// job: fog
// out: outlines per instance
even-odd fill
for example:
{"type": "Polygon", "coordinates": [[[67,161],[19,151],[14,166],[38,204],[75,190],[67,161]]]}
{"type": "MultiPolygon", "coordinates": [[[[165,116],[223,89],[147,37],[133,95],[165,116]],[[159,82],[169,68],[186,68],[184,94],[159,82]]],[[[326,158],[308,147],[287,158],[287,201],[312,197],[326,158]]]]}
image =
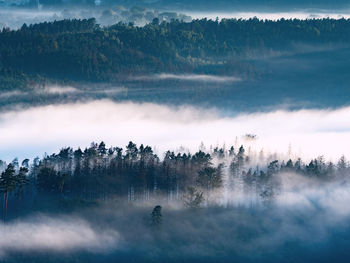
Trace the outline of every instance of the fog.
{"type": "Polygon", "coordinates": [[[94,17],[101,26],[106,26],[115,24],[121,21],[127,23],[131,22],[138,26],[142,26],[151,22],[154,18],[158,18],[161,21],[171,21],[171,19],[178,19],[187,22],[191,21],[191,17],[188,16],[181,13],[171,12],[164,12],[157,10],[138,7],[131,8],[127,7],[119,6],[101,8],[97,7],[83,7],[81,8],[65,6],[52,8],[39,9],[33,8],[19,8],[2,7],[0,2],[0,28],[7,27],[14,29],[20,28],[25,23],[29,25],[30,24],[66,19],[86,19],[94,17]]]}
{"type": "Polygon", "coordinates": [[[136,80],[147,80],[151,81],[158,80],[178,80],[183,81],[198,82],[215,83],[230,82],[234,82],[242,80],[238,77],[228,76],[206,75],[202,74],[171,74],[161,73],[163,74],[158,74],[151,76],[142,76],[134,77],[131,79],[136,80]]]}
{"type": "Polygon", "coordinates": [[[81,147],[89,146],[92,141],[105,141],[107,145],[119,146],[123,147],[131,140],[139,144],[143,143],[155,147],[158,154],[162,156],[163,152],[169,149],[177,150],[181,148],[196,151],[202,142],[206,147],[215,146],[244,144],[252,150],[258,152],[262,149],[267,152],[293,155],[292,157],[312,158],[323,155],[328,159],[337,159],[343,154],[350,156],[350,143],[348,139],[350,134],[350,124],[349,120],[350,106],[338,109],[285,111],[281,110],[274,110],[264,113],[246,113],[235,114],[213,108],[196,108],[184,105],[176,107],[150,103],[118,102],[113,102],[109,100],[98,100],[89,102],[42,106],[0,113],[0,138],[1,144],[0,159],[8,160],[16,157],[23,158],[32,158],[38,155],[55,152],[64,146],[81,147]],[[258,135],[255,140],[246,140],[244,135],[249,134],[258,135]]]}
{"type": "Polygon", "coordinates": [[[193,19],[199,19],[206,18],[214,20],[217,18],[220,20],[226,18],[248,19],[256,17],[256,18],[264,20],[278,20],[282,18],[287,19],[299,19],[303,20],[308,19],[317,19],[330,18],[335,19],[346,18],[346,19],[350,18],[350,10],[344,10],[337,12],[330,12],[326,10],[322,11],[323,10],[304,10],[287,12],[255,11],[243,11],[239,12],[235,11],[229,12],[187,12],[193,19]]]}
{"type": "Polygon", "coordinates": [[[12,262],[22,258],[39,262],[47,260],[48,255],[53,262],[73,262],[87,257],[94,262],[115,262],[116,258],[121,262],[133,261],[172,262],[225,262],[229,261],[240,262],[256,262],[257,260],[267,262],[311,262],[308,260],[346,262],[348,254],[346,249],[350,231],[349,218],[350,212],[346,205],[350,200],[348,182],[334,183],[318,183],[309,178],[301,177],[295,174],[280,174],[275,177],[281,181],[281,189],[272,202],[265,204],[245,206],[238,205],[222,206],[215,204],[199,209],[193,210],[180,206],[174,206],[170,203],[162,202],[162,225],[156,228],[150,226],[150,214],[154,206],[160,204],[159,201],[143,206],[129,204],[125,206],[115,203],[107,203],[98,207],[64,216],[44,215],[36,215],[0,226],[0,232],[2,236],[0,255],[2,260],[12,262]]]}
{"type": "Polygon", "coordinates": [[[226,11],[216,11],[216,10],[204,12],[185,10],[178,11],[174,10],[168,10],[164,11],[155,9],[149,9],[141,7],[136,7],[132,8],[120,6],[108,7],[86,7],[82,8],[68,7],[37,9],[2,7],[0,11],[0,27],[20,28],[24,23],[28,24],[41,23],[39,22],[67,19],[81,19],[95,17],[99,25],[106,26],[121,22],[131,22],[138,26],[142,26],[148,23],[152,22],[153,18],[157,18],[161,21],[171,21],[171,19],[179,19],[188,22],[194,19],[199,19],[206,18],[215,20],[217,18],[220,20],[224,18],[228,18],[247,19],[255,17],[260,19],[277,20],[282,18],[287,19],[314,19],[331,18],[335,19],[344,18],[350,18],[350,9],[346,9],[331,11],[319,9],[294,9],[291,11],[286,11],[282,12],[271,10],[260,11],[249,8],[243,11],[239,11],[233,9],[226,11]]]}
{"type": "Polygon", "coordinates": [[[112,95],[125,92],[128,90],[123,87],[115,86],[106,87],[102,86],[89,88],[83,88],[85,89],[69,86],[47,85],[43,86],[37,86],[27,90],[27,91],[18,90],[5,92],[0,93],[0,99],[4,100],[4,103],[10,99],[22,98],[35,97],[33,96],[42,97],[49,97],[53,95],[59,96],[80,97],[85,96],[90,98],[95,96],[102,95],[112,95]]]}
{"type": "Polygon", "coordinates": [[[37,215],[26,219],[17,220],[7,224],[0,223],[0,231],[1,235],[0,246],[0,259],[6,256],[10,252],[30,252],[41,251],[62,252],[66,253],[74,251],[84,250],[92,252],[102,252],[110,250],[111,248],[115,249],[119,241],[119,234],[113,230],[99,230],[95,227],[94,229],[87,221],[81,219],[68,216],[52,217],[41,215],[37,215]]]}

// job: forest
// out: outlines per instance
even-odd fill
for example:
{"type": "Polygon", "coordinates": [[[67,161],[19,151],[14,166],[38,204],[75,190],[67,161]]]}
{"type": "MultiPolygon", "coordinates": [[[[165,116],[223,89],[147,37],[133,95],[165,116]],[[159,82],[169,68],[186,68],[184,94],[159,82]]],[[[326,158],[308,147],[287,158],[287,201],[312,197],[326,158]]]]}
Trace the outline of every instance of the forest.
{"type": "Polygon", "coordinates": [[[154,74],[163,72],[176,73],[189,73],[227,75],[239,75],[246,78],[257,75],[252,65],[254,59],[277,55],[290,52],[310,46],[322,48],[347,47],[349,42],[350,30],[350,20],[344,19],[335,20],[331,19],[291,20],[265,21],[254,18],[247,20],[237,19],[209,20],[205,19],[192,21],[188,23],[177,20],[170,22],[162,22],[157,19],[143,27],[136,27],[132,23],[126,24],[121,22],[112,26],[102,27],[97,24],[95,18],[81,20],[73,19],[29,25],[24,24],[18,31],[4,28],[0,34],[0,66],[1,90],[8,90],[30,87],[34,83],[43,83],[47,80],[105,82],[122,82],[128,80],[132,76],[150,73],[154,74]]]}
{"type": "Polygon", "coordinates": [[[255,205],[272,203],[283,190],[281,186],[281,178],[291,173],[298,185],[298,176],[310,179],[314,184],[319,183],[325,185],[346,180],[350,170],[347,160],[342,156],[337,163],[327,162],[322,156],[305,163],[300,158],[284,160],[279,160],[276,154],[267,155],[262,151],[258,154],[247,151],[241,145],[237,150],[232,146],[228,149],[216,147],[208,151],[200,150],[194,154],[188,153],[176,153],[172,151],[167,151],[162,158],[156,155],[150,146],[138,145],[131,142],[123,149],[119,147],[112,147],[108,148],[103,143],[92,143],[90,147],[83,149],[62,148],[59,153],[45,156],[41,159],[36,157],[31,163],[27,158],[20,163],[17,158],[8,164],[3,161],[0,162],[1,167],[0,186],[3,202],[3,220],[9,212],[13,217],[19,206],[31,211],[44,208],[45,204],[55,211],[62,202],[67,205],[76,203],[80,206],[85,203],[102,202],[142,203],[153,202],[177,202],[189,208],[195,208],[220,204],[223,198],[222,194],[226,188],[231,192],[243,192],[248,200],[255,196],[255,205]]]}

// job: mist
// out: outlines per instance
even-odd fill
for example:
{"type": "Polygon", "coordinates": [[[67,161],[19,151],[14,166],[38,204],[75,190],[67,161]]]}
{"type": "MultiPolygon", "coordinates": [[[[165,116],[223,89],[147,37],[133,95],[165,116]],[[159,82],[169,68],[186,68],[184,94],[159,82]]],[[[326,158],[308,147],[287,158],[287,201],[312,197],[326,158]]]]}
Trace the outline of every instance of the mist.
{"type": "Polygon", "coordinates": [[[242,113],[231,113],[213,108],[197,108],[189,106],[169,106],[151,103],[121,102],[115,102],[108,100],[97,100],[90,102],[43,106],[5,112],[0,113],[0,138],[2,145],[0,152],[0,158],[7,160],[17,157],[21,158],[34,157],[39,154],[51,153],[65,146],[86,147],[93,141],[105,141],[107,145],[115,145],[124,146],[131,140],[139,144],[144,143],[155,147],[158,154],[162,155],[164,151],[171,149],[176,150],[180,149],[195,150],[203,143],[206,147],[215,146],[244,144],[252,150],[258,152],[262,149],[267,152],[285,154],[291,151],[294,157],[314,158],[322,155],[331,160],[337,159],[343,154],[350,155],[350,147],[348,138],[350,131],[349,115],[350,107],[336,109],[287,111],[283,110],[272,110],[268,112],[242,113]],[[246,140],[245,134],[256,134],[256,140],[246,140]]]}
{"type": "Polygon", "coordinates": [[[188,23],[194,19],[201,19],[205,18],[214,20],[217,18],[220,20],[226,18],[247,19],[256,18],[265,20],[294,19],[316,19],[331,18],[335,19],[346,18],[350,18],[350,8],[345,8],[334,10],[329,10],[317,8],[294,8],[289,11],[283,11],[266,8],[246,7],[237,9],[232,7],[223,9],[215,9],[210,8],[210,11],[196,11],[192,9],[179,9],[175,7],[172,9],[160,7],[147,7],[133,6],[133,7],[117,5],[111,6],[98,6],[92,7],[86,6],[76,7],[62,6],[38,8],[14,7],[3,7],[0,11],[0,28],[7,27],[14,29],[20,28],[24,23],[29,24],[66,19],[87,19],[93,17],[97,19],[98,24],[105,26],[113,25],[119,22],[132,23],[138,26],[143,26],[146,24],[151,23],[154,18],[158,18],[161,21],[165,21],[169,22],[173,19],[177,19],[188,23]]]}
{"type": "Polygon", "coordinates": [[[131,79],[136,80],[143,80],[147,81],[147,80],[151,81],[160,80],[176,80],[194,82],[198,82],[213,83],[234,82],[242,80],[238,77],[228,76],[204,75],[205,74],[171,74],[161,73],[163,74],[158,74],[151,76],[140,76],[134,77],[131,79]]]}
{"type": "Polygon", "coordinates": [[[113,230],[105,231],[101,231],[93,227],[86,221],[82,219],[69,216],[51,217],[43,215],[37,215],[26,219],[16,220],[8,224],[0,224],[1,241],[0,258],[6,258],[8,253],[21,252],[25,251],[26,253],[30,252],[47,251],[68,253],[74,251],[79,251],[83,250],[98,253],[106,252],[112,248],[115,249],[118,244],[120,236],[113,230]]]}
{"type": "Polygon", "coordinates": [[[234,10],[235,11],[229,12],[203,12],[189,11],[188,14],[194,19],[200,19],[205,18],[215,20],[217,17],[219,20],[226,19],[230,19],[234,18],[239,19],[248,19],[256,17],[256,18],[264,20],[271,20],[275,21],[281,19],[299,19],[303,20],[308,19],[319,19],[328,18],[339,19],[344,18],[346,19],[350,17],[350,11],[346,9],[338,12],[330,12],[326,10],[303,10],[286,12],[272,11],[242,11],[238,12],[234,10]]]}
{"type": "Polygon", "coordinates": [[[271,262],[307,262],[311,260],[346,262],[347,252],[341,252],[347,245],[350,227],[349,222],[350,210],[345,208],[350,199],[348,182],[318,183],[310,179],[293,174],[280,173],[274,178],[281,181],[281,190],[270,203],[250,204],[248,197],[250,192],[246,192],[246,205],[234,203],[223,206],[214,201],[208,206],[193,210],[174,203],[159,200],[146,204],[129,204],[125,205],[115,202],[101,204],[95,208],[83,209],[70,214],[57,216],[40,214],[2,225],[0,231],[3,237],[1,244],[1,259],[6,262],[13,262],[22,257],[42,263],[48,255],[53,262],[70,262],[87,257],[96,262],[114,262],[117,257],[122,263],[132,259],[136,261],[173,262],[209,262],[214,260],[218,262],[255,262],[259,260],[271,262]],[[150,225],[150,214],[154,206],[162,204],[162,223],[160,227],[155,228],[150,225]]]}
{"type": "Polygon", "coordinates": [[[25,23],[28,25],[38,23],[66,19],[86,19],[94,17],[101,26],[106,26],[115,24],[119,22],[129,23],[130,22],[138,26],[143,26],[146,24],[151,23],[154,18],[169,22],[173,19],[177,19],[183,21],[189,22],[193,19],[191,17],[180,12],[169,11],[165,12],[155,9],[149,9],[136,6],[132,8],[119,5],[111,7],[91,7],[87,6],[83,7],[65,6],[64,5],[59,7],[43,8],[7,7],[2,7],[0,11],[0,28],[9,27],[12,29],[18,29],[25,23]]]}

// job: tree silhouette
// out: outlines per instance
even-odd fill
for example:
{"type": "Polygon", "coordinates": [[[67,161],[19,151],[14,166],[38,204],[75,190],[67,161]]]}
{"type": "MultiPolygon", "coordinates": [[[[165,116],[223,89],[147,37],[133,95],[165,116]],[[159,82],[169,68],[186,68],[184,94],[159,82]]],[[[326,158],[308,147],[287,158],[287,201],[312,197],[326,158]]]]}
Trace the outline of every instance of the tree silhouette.
{"type": "Polygon", "coordinates": [[[162,208],[160,205],[156,205],[158,206],[155,206],[151,214],[151,224],[154,228],[155,227],[159,228],[161,226],[162,222],[162,216],[161,212],[162,208]]]}
{"type": "Polygon", "coordinates": [[[0,179],[0,191],[3,195],[3,221],[5,222],[7,214],[7,209],[9,193],[15,189],[16,187],[15,167],[11,162],[3,173],[2,171],[2,173],[0,179]]]}
{"type": "Polygon", "coordinates": [[[22,194],[25,186],[29,183],[29,181],[26,176],[28,172],[29,171],[27,167],[21,167],[19,171],[15,176],[14,181],[15,179],[16,189],[17,187],[16,195],[18,199],[21,199],[22,194]]]}
{"type": "Polygon", "coordinates": [[[195,187],[188,187],[186,192],[183,197],[184,204],[186,207],[193,208],[199,208],[203,202],[204,201],[203,192],[198,191],[195,187]]]}

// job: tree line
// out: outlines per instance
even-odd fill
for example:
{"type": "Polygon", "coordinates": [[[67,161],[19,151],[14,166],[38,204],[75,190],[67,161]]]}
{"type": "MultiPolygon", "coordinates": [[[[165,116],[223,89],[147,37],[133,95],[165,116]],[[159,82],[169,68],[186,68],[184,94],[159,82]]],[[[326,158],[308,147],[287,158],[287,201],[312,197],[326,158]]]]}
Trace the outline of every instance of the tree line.
{"type": "Polygon", "coordinates": [[[205,19],[197,20],[187,23],[177,20],[169,22],[163,22],[156,18],[153,22],[142,27],[135,26],[131,23],[120,23],[107,27],[102,27],[97,24],[95,18],[81,20],[77,19],[48,22],[31,25],[24,24],[21,29],[15,30],[4,28],[0,33],[0,75],[4,80],[8,79],[14,81],[2,82],[2,88],[11,88],[25,85],[30,79],[46,78],[66,80],[105,81],[120,81],[134,74],[141,74],[163,72],[193,72],[227,74],[241,73],[241,75],[250,74],[249,59],[274,54],[288,50],[300,48],[299,44],[315,46],[331,47],[335,45],[348,45],[350,36],[350,19],[320,19],[300,20],[296,19],[272,21],[254,18],[249,20],[235,19],[211,20],[205,19]],[[19,75],[18,83],[14,82],[19,75]]]}
{"type": "Polygon", "coordinates": [[[27,158],[20,165],[17,159],[8,164],[1,162],[0,191],[2,195],[4,218],[9,200],[20,200],[29,196],[34,196],[39,200],[49,198],[79,200],[99,200],[103,202],[117,198],[129,202],[149,201],[161,198],[169,201],[180,200],[188,207],[198,207],[209,201],[212,192],[227,187],[232,191],[241,191],[257,195],[263,201],[271,201],[279,191],[279,180],[277,174],[290,173],[295,174],[323,182],[327,182],[346,178],[350,172],[350,167],[344,156],[336,163],[326,162],[322,156],[305,164],[301,159],[281,161],[273,155],[264,157],[262,151],[258,157],[247,154],[243,146],[236,149],[232,146],[228,149],[216,147],[209,152],[200,150],[194,154],[188,153],[176,153],[168,150],[161,159],[155,154],[150,146],[138,145],[131,142],[123,149],[119,147],[108,147],[102,142],[98,144],[94,143],[83,150],[79,148],[75,150],[70,147],[61,149],[59,153],[45,156],[41,159],[35,158],[31,164],[27,158]]]}

